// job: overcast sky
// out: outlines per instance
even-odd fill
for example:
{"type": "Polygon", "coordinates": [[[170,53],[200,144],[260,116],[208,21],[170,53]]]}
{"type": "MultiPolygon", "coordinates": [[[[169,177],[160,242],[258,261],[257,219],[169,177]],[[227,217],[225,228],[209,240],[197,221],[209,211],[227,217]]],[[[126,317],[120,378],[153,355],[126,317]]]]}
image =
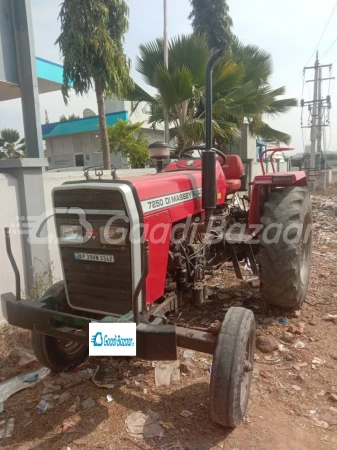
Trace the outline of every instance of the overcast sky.
{"type": "MultiPolygon", "coordinates": [[[[255,44],[271,53],[274,61],[273,87],[286,86],[288,96],[300,99],[302,95],[302,69],[312,55],[337,0],[239,0],[229,0],[230,13],[234,23],[234,33],[246,44],[255,44]]],[[[125,51],[134,64],[139,45],[162,35],[163,10],[161,0],[128,0],[130,11],[130,28],[125,41],[125,51]]],[[[57,20],[61,0],[31,0],[36,51],[35,55],[61,64],[58,48],[54,44],[60,32],[59,24],[57,20]]],[[[47,109],[50,122],[58,121],[60,115],[74,113],[81,115],[84,108],[89,107],[97,111],[93,92],[84,98],[72,96],[68,106],[65,106],[60,92],[40,95],[41,120],[44,124],[44,110],[47,109]]],[[[190,7],[189,0],[168,0],[168,10],[169,36],[190,32],[191,28],[188,18],[190,7]]],[[[274,120],[272,126],[292,135],[292,146],[301,151],[303,147],[300,123],[300,107],[274,120]]],[[[23,130],[20,100],[0,103],[0,128],[11,127],[23,130]]],[[[319,51],[322,56],[337,37],[337,8],[319,46],[319,51]]],[[[333,92],[333,83],[331,83],[332,97],[331,123],[333,128],[330,150],[337,150],[337,106],[335,101],[337,90],[333,92]]],[[[337,42],[320,62],[337,64],[337,42]]],[[[312,95],[312,82],[304,91],[305,100],[312,95]]],[[[327,95],[329,82],[325,82],[322,95],[327,95]]],[[[136,72],[132,68],[132,76],[139,82],[136,72]]],[[[310,135],[307,129],[305,142],[309,143],[310,135]]],[[[312,79],[313,71],[307,74],[307,79],[312,79]]],[[[327,128],[327,142],[330,142],[330,133],[327,128]]],[[[324,76],[328,76],[327,69],[324,76]]],[[[313,57],[310,63],[315,62],[313,57]]]]}

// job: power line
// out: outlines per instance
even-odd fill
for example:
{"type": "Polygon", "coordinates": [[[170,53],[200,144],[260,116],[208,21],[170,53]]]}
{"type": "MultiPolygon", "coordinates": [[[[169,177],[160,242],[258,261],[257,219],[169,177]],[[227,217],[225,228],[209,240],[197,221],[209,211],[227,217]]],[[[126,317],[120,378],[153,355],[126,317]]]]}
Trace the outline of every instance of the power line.
{"type": "Polygon", "coordinates": [[[324,53],[322,57],[323,59],[326,54],[327,54],[337,41],[337,38],[336,38],[325,53],[324,53]]]}
{"type": "Polygon", "coordinates": [[[316,51],[317,50],[320,43],[330,22],[334,13],[335,10],[337,6],[337,0],[335,4],[335,5],[331,13],[327,23],[319,40],[313,52],[308,61],[305,65],[307,66],[309,62],[310,62],[316,51]]]}

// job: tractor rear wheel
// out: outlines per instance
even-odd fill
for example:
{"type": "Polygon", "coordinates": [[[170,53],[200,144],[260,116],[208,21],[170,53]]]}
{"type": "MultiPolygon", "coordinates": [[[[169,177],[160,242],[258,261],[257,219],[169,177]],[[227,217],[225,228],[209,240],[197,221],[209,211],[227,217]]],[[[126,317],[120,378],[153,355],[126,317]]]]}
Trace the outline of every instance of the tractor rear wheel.
{"type": "Polygon", "coordinates": [[[232,307],[228,311],[222,324],[218,337],[214,354],[212,367],[210,389],[210,408],[212,420],[221,425],[231,427],[235,427],[240,423],[244,416],[247,408],[252,377],[252,372],[254,359],[255,343],[255,335],[256,327],[253,312],[247,309],[238,307],[232,307]]]}
{"type": "MultiPolygon", "coordinates": [[[[48,336],[35,330],[33,330],[31,334],[32,340],[32,346],[37,360],[44,366],[55,372],[59,372],[67,369],[71,367],[75,367],[84,362],[88,355],[88,346],[83,345],[76,342],[58,339],[54,337],[48,336]]],[[[47,290],[44,295],[44,298],[52,297],[56,300],[53,304],[53,310],[61,312],[70,312],[70,309],[67,303],[64,284],[65,282],[61,281],[56,283],[47,290]]]]}
{"type": "Polygon", "coordinates": [[[258,257],[260,276],[260,289],[262,296],[267,303],[280,307],[297,309],[302,307],[307,293],[310,273],[312,250],[312,225],[313,221],[312,208],[309,190],[305,187],[288,187],[281,189],[277,189],[271,192],[264,206],[264,213],[261,219],[264,229],[260,237],[260,247],[258,257]]]}

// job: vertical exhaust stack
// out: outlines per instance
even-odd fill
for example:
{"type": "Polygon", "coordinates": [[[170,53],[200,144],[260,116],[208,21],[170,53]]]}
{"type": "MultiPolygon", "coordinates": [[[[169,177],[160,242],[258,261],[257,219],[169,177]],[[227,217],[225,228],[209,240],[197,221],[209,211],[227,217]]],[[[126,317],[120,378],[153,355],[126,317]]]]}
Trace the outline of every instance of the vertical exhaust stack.
{"type": "Polygon", "coordinates": [[[205,220],[208,221],[212,216],[213,212],[216,207],[217,194],[216,189],[216,154],[212,149],[213,136],[212,133],[212,86],[212,78],[214,63],[224,54],[224,49],[219,49],[211,57],[208,62],[206,70],[206,146],[206,150],[202,152],[202,206],[205,211],[205,220]]]}

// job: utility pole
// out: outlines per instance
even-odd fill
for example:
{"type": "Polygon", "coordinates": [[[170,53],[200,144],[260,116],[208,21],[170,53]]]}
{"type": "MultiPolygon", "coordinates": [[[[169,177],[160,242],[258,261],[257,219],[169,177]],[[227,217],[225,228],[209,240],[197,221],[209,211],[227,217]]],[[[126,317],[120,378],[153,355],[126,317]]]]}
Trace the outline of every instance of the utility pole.
{"type": "MultiPolygon", "coordinates": [[[[168,35],[167,14],[167,0],[163,0],[164,12],[164,63],[166,68],[168,69],[168,35]]],[[[170,139],[169,138],[169,116],[167,108],[164,105],[164,142],[168,144],[170,139]]]]}
{"type": "Polygon", "coordinates": [[[318,118],[317,139],[317,152],[319,156],[320,157],[321,157],[322,145],[322,117],[323,113],[322,102],[322,70],[323,69],[319,68],[318,90],[318,118]]]}
{"type": "Polygon", "coordinates": [[[310,165],[309,170],[309,179],[312,188],[314,184],[313,177],[316,167],[316,154],[317,124],[317,112],[318,82],[319,70],[318,51],[316,54],[315,68],[314,83],[313,107],[312,119],[311,130],[310,141],[311,139],[310,165]]]}
{"type": "MultiPolygon", "coordinates": [[[[302,126],[302,128],[310,128],[310,139],[311,143],[310,148],[310,157],[309,168],[307,166],[309,187],[313,188],[315,183],[316,175],[316,171],[320,169],[320,163],[316,168],[316,154],[321,155],[322,143],[322,128],[327,126],[326,119],[323,122],[323,111],[326,107],[329,111],[331,107],[331,100],[329,94],[324,100],[322,97],[322,81],[334,79],[333,77],[322,78],[322,69],[329,67],[331,71],[332,64],[324,65],[319,65],[318,52],[316,52],[316,58],[314,66],[304,67],[304,71],[314,69],[314,79],[305,81],[314,83],[313,96],[313,100],[305,101],[302,98],[301,103],[302,108],[307,104],[311,115],[311,123],[307,126],[302,126]],[[316,143],[317,145],[317,154],[316,151],[316,143]]],[[[317,159],[320,162],[320,158],[317,159]]]]}

